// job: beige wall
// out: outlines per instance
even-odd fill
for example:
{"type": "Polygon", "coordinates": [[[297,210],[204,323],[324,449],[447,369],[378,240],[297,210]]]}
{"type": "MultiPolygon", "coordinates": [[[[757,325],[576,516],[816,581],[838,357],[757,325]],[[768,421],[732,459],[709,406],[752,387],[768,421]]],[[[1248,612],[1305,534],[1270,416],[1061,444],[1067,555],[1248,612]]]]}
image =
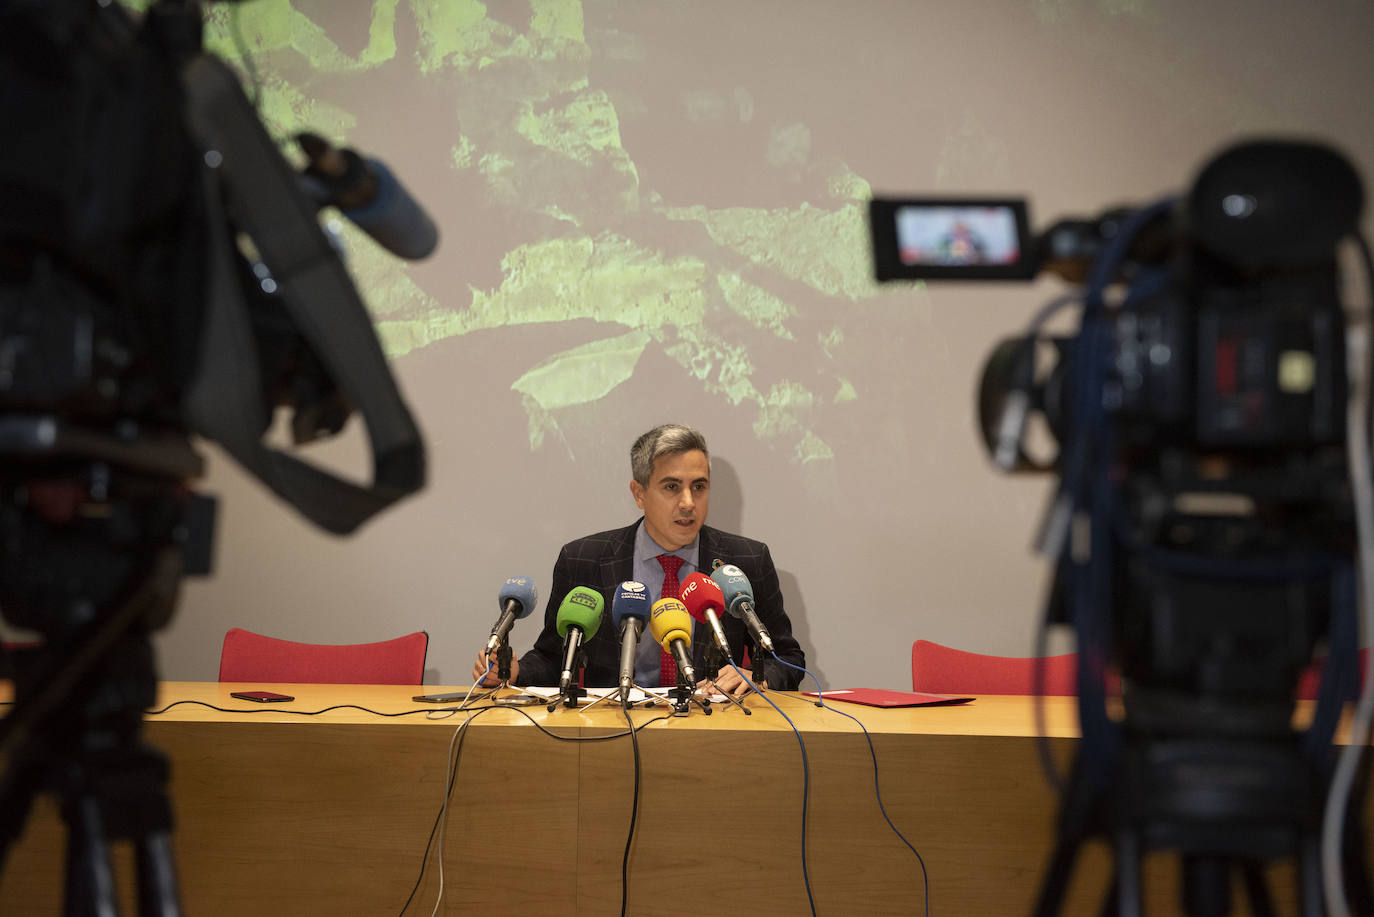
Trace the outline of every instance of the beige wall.
{"type": "MultiPolygon", "coordinates": [[[[442,225],[442,250],[429,262],[404,268],[410,299],[374,304],[383,320],[437,327],[505,289],[522,322],[446,335],[394,359],[395,370],[427,435],[432,480],[425,492],[344,541],[314,531],[213,449],[205,489],[222,497],[215,576],[187,583],[179,615],[159,640],[165,677],[213,680],[223,630],[237,625],[297,640],[362,643],[421,628],[430,632],[429,682],[460,683],[496,616],[496,592],[507,575],[532,574],[544,591],[559,544],[633,519],[626,454],[634,435],[667,418],[701,426],[715,451],[712,523],[770,542],[807,655],[827,687],[909,685],[909,644],[919,636],[987,652],[1028,655],[1045,571],[1028,549],[1050,481],[997,476],[974,434],[973,390],[987,351],[1062,287],[1056,282],[872,290],[861,283],[867,256],[861,236],[839,232],[818,250],[818,212],[854,213],[855,200],[831,192],[835,177],[859,176],[878,193],[1025,193],[1036,225],[1183,188],[1209,153],[1237,137],[1276,132],[1317,136],[1343,147],[1366,176],[1374,175],[1374,136],[1365,95],[1374,84],[1374,7],[1365,2],[1241,2],[761,3],[593,2],[539,6],[581,16],[554,42],[519,3],[489,4],[489,29],[509,56],[480,65],[455,54],[430,71],[420,66],[411,4],[397,6],[395,60],[372,70],[328,64],[303,25],[314,20],[347,60],[361,60],[366,23],[326,20],[371,7],[300,2],[299,46],[264,53],[259,65],[355,116],[338,131],[392,164],[442,225]],[[603,274],[606,292],[543,293],[550,314],[532,318],[530,298],[517,298],[507,251],[551,239],[628,239],[666,264],[698,265],[706,318],[647,301],[628,317],[587,311],[598,295],[611,300],[639,277],[621,263],[603,274]],[[639,330],[641,351],[627,380],[599,396],[534,411],[513,384],[568,350],[639,330]],[[530,144],[512,129],[536,79],[552,81],[546,109],[590,98],[615,111],[622,154],[530,144]],[[729,278],[740,278],[782,304],[785,335],[745,320],[721,298],[729,278]],[[746,355],[752,394],[736,400],[717,375],[733,346],[746,355]],[[545,65],[517,63],[520,35],[547,39],[545,65]],[[474,162],[491,152],[513,163],[504,177],[474,162]],[[832,457],[804,461],[819,440],[832,457]]],[[[518,623],[512,639],[523,650],[537,634],[537,616],[518,623]]],[[[356,443],[330,450],[357,461],[356,443]]]]}

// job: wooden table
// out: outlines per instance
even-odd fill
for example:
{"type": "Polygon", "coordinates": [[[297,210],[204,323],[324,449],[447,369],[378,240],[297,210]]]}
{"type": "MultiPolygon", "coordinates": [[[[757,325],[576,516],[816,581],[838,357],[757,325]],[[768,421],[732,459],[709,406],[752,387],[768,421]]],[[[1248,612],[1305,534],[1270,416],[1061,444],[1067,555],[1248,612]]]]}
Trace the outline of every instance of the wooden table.
{"type": "MultiPolygon", "coordinates": [[[[547,711],[544,706],[441,714],[377,715],[419,710],[415,688],[378,686],[252,685],[171,682],[161,685],[159,706],[188,701],[147,717],[149,738],[172,759],[176,857],[186,911],[192,915],[399,914],[425,863],[423,878],[407,914],[429,914],[441,889],[438,849],[425,846],[441,804],[451,750],[461,738],[461,756],[443,838],[444,914],[620,914],[622,864],[634,795],[634,750],[619,707],[547,711]],[[228,692],[247,687],[280,689],[297,700],[268,708],[232,699],[228,692]],[[274,710],[319,711],[338,704],[357,705],[306,716],[274,710]]],[[[760,697],[747,700],[752,716],[730,705],[665,719],[663,710],[633,710],[642,768],[637,823],[629,864],[628,913],[649,915],[808,914],[807,877],[818,915],[921,914],[925,887],[919,861],[887,824],[879,807],[869,744],[856,722],[797,694],[770,694],[804,738],[806,766],[805,875],[802,856],[803,757],[796,731],[760,697]]],[[[931,912],[940,916],[1027,914],[1050,850],[1057,802],[1039,766],[1032,704],[1028,698],[987,696],[967,705],[883,710],[836,702],[831,705],[861,720],[871,734],[885,814],[922,856],[929,874],[931,912]]],[[[0,877],[0,913],[59,913],[63,831],[50,802],[43,803],[0,877]]],[[[1107,876],[1106,852],[1089,846],[1064,914],[1096,914],[1107,876]]],[[[1046,698],[1046,731],[1054,755],[1067,762],[1077,731],[1072,698],[1046,698]]],[[[1171,880],[1151,866],[1153,896],[1163,899],[1171,880]]]]}

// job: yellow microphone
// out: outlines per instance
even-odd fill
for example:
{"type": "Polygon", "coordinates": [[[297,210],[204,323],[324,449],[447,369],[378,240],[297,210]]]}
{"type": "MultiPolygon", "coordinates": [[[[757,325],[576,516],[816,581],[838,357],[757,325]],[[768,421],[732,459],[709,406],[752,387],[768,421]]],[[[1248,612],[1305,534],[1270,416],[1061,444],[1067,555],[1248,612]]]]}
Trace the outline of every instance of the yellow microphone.
{"type": "Polygon", "coordinates": [[[691,617],[685,605],[676,598],[661,598],[652,605],[650,613],[650,633],[663,649],[674,656],[678,669],[689,685],[696,686],[695,672],[690,660],[691,617]]]}

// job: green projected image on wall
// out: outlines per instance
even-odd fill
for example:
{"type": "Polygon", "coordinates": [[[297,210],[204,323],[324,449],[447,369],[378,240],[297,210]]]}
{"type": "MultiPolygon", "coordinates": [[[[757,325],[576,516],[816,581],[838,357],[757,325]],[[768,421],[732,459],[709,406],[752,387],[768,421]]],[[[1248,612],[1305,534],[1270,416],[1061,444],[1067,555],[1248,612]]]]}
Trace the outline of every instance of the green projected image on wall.
{"type": "Polygon", "coordinates": [[[560,415],[570,408],[595,402],[632,379],[646,358],[672,360],[688,381],[729,410],[746,412],[754,434],[796,464],[831,460],[844,414],[870,393],[873,347],[855,350],[853,338],[877,335],[890,309],[872,283],[865,220],[868,182],[816,147],[809,124],[770,104],[749,84],[703,70],[682,49],[664,45],[665,28],[636,32],[632,5],[552,0],[484,4],[468,0],[255,0],[212,6],[206,43],[243,72],[268,127],[281,139],[307,128],[386,160],[441,226],[440,266],[399,262],[343,223],[352,265],[388,354],[397,360],[473,332],[526,325],[594,324],[595,334],[579,329],[567,346],[520,354],[507,384],[522,397],[532,450],[560,437],[560,415]]]}

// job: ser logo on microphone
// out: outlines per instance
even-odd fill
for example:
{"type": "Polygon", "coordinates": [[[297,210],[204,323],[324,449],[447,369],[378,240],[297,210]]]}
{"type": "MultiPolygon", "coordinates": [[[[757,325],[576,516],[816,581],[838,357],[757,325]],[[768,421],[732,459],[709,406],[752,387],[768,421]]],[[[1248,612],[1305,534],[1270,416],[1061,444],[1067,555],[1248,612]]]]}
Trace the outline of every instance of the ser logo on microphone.
{"type": "Polygon", "coordinates": [[[651,613],[653,618],[658,618],[666,613],[673,614],[687,614],[687,609],[685,605],[678,600],[669,598],[670,599],[660,599],[652,608],[651,613]]]}

